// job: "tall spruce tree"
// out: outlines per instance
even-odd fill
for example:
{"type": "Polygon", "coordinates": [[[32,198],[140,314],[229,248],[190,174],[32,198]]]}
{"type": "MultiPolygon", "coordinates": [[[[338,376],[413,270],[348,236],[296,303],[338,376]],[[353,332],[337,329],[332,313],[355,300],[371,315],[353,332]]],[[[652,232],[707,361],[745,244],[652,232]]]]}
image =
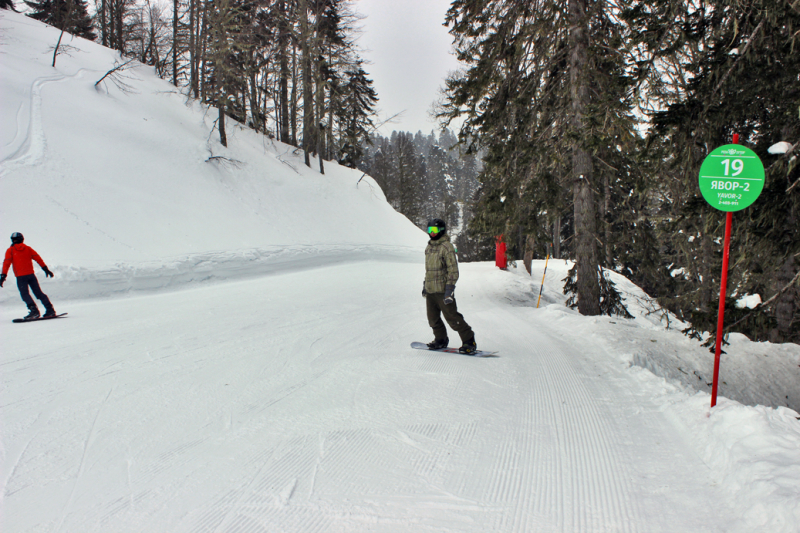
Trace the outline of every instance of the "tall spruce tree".
{"type": "Polygon", "coordinates": [[[363,70],[361,61],[359,61],[354,69],[345,72],[347,83],[341,89],[342,103],[339,120],[343,124],[341,140],[342,146],[339,152],[340,163],[351,168],[355,168],[363,157],[363,146],[370,142],[370,135],[374,126],[372,119],[378,99],[377,94],[372,85],[372,80],[367,78],[367,73],[363,70]]]}
{"type": "Polygon", "coordinates": [[[483,187],[472,229],[485,235],[503,235],[520,256],[526,242],[550,243],[553,223],[567,216],[572,233],[569,246],[577,265],[577,282],[565,286],[576,291],[579,312],[589,315],[601,313],[601,278],[599,267],[604,262],[615,263],[614,256],[600,257],[597,245],[609,231],[600,232],[601,209],[607,204],[597,201],[606,181],[616,186],[616,180],[603,174],[609,164],[600,156],[622,151],[633,143],[635,121],[631,118],[630,83],[625,73],[625,45],[623,31],[611,7],[604,1],[571,0],[567,2],[536,1],[455,0],[445,20],[450,27],[459,60],[465,64],[465,70],[447,79],[446,96],[439,115],[447,123],[457,117],[465,118],[458,138],[472,150],[482,145],[487,151],[482,179],[483,187]]]}

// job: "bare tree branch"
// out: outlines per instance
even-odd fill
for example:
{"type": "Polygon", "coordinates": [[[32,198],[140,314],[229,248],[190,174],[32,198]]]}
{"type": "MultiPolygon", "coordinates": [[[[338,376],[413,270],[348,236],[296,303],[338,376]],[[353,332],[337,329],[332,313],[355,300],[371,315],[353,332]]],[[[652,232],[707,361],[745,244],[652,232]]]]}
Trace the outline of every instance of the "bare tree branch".
{"type": "Polygon", "coordinates": [[[95,83],[95,87],[97,88],[99,84],[108,78],[119,88],[124,91],[130,91],[133,89],[118,77],[116,73],[125,71],[134,60],[135,59],[130,59],[121,64],[117,63],[115,67],[109,71],[95,83]]]}
{"type": "Polygon", "coordinates": [[[774,303],[777,299],[791,288],[794,284],[800,280],[800,271],[799,271],[790,282],[786,285],[772,297],[766,301],[759,304],[743,317],[735,322],[725,327],[724,330],[727,333],[733,327],[747,319],[751,316],[758,310],[765,309],[774,303]]]}

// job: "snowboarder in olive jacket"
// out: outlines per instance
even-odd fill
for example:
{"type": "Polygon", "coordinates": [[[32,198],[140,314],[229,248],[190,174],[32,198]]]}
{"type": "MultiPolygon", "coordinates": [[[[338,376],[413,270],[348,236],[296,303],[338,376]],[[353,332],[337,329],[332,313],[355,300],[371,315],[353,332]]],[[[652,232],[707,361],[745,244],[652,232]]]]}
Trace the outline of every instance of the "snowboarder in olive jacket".
{"type": "Polygon", "coordinates": [[[6,280],[9,267],[13,265],[19,291],[30,312],[24,319],[34,319],[39,317],[40,313],[30,293],[29,288],[45,307],[45,318],[54,317],[56,313],[47,295],[42,292],[33,269],[33,259],[39,264],[47,277],[53,277],[53,273],[49,270],[37,252],[23,243],[25,237],[20,233],[16,232],[11,235],[12,246],[6,252],[0,277],[0,288],[6,280]]]}
{"type": "Polygon", "coordinates": [[[463,344],[459,349],[460,353],[472,354],[476,352],[477,348],[473,331],[458,311],[454,295],[454,290],[459,274],[455,249],[447,234],[444,221],[440,219],[432,219],[428,225],[429,242],[425,252],[426,274],[422,294],[426,299],[428,321],[436,338],[427,346],[431,349],[439,349],[447,347],[449,343],[447,331],[441,317],[442,313],[450,327],[458,333],[463,344]]]}

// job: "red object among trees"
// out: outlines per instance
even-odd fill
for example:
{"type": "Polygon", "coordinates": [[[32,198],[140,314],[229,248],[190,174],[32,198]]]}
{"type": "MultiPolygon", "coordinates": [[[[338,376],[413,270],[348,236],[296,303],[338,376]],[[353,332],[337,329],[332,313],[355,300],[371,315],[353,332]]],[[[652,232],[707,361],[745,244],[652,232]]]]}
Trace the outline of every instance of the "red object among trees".
{"type": "Polygon", "coordinates": [[[502,241],[503,236],[501,235],[496,237],[496,254],[495,258],[496,266],[501,269],[507,269],[506,243],[502,241]]]}
{"type": "MultiPolygon", "coordinates": [[[[715,348],[714,370],[713,371],[711,401],[711,408],[716,407],[717,399],[719,375],[721,352],[721,345],[724,334],[724,318],[729,260],[729,255],[732,221],[732,212],[726,212],[726,221],[723,254],[723,263],[722,268],[717,330],[715,348]]],[[[739,134],[733,134],[733,144],[738,144],[739,140],[739,134]]]]}

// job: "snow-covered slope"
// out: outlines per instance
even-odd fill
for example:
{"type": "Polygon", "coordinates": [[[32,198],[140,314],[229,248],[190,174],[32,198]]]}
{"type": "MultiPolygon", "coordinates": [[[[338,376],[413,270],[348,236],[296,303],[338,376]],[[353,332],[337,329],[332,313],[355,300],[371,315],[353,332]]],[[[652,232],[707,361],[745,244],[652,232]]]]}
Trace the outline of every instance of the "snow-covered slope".
{"type": "Polygon", "coordinates": [[[179,93],[174,87],[140,64],[122,72],[125,89],[107,79],[95,88],[95,83],[121,61],[116,52],[79,38],[65,38],[66,51],[52,68],[52,47],[58,39],[58,30],[7,10],[0,11],[2,58],[0,65],[0,181],[0,236],[22,231],[28,242],[53,264],[60,286],[53,291],[59,296],[100,294],[138,287],[148,288],[212,277],[225,278],[256,274],[291,261],[294,268],[385,254],[417,253],[424,244],[424,235],[386,203],[381,190],[369,176],[328,162],[325,175],[306,167],[294,149],[228,121],[228,149],[219,144],[214,112],[179,93]]]}
{"type": "Polygon", "coordinates": [[[391,209],[370,177],[328,164],[326,176],[305,167],[289,148],[234,126],[227,151],[216,142],[212,116],[141,66],[127,73],[131,92],[94,84],[116,61],[113,52],[77,39],[53,70],[48,50],[58,37],[54,29],[0,9],[0,238],[21,230],[57,274],[41,283],[68,319],[17,325],[10,322],[24,310],[11,279],[0,292],[0,531],[105,532],[529,532],[800,532],[800,415],[788,408],[749,407],[732,400],[776,406],[797,399],[800,351],[796,345],[776,346],[735,338],[724,359],[720,403],[711,411],[706,386],[711,356],[661,320],[638,288],[615,276],[636,318],[583,317],[565,306],[561,287],[568,263],[549,261],[541,305],[536,306],[545,262],[534,261],[532,277],[514,267],[502,272],[489,263],[462,264],[457,293],[459,308],[476,332],[479,347],[500,351],[498,359],[480,359],[409,349],[409,342],[430,339],[421,290],[424,235],[391,209]]]}

